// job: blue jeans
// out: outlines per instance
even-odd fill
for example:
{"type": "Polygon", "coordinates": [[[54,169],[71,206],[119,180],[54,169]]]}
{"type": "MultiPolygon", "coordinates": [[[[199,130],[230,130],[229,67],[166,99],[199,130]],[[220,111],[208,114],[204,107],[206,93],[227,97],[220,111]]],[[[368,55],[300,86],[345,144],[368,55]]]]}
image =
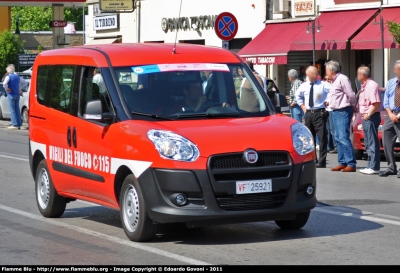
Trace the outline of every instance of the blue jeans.
{"type": "Polygon", "coordinates": [[[343,166],[348,166],[354,168],[356,167],[356,161],[353,146],[350,137],[350,130],[351,122],[353,114],[353,107],[345,107],[345,108],[337,110],[332,111],[335,130],[335,138],[337,143],[338,155],[338,163],[343,166]]]}
{"type": "Polygon", "coordinates": [[[296,104],[295,106],[290,108],[290,111],[291,117],[301,123],[302,123],[302,118],[303,120],[304,113],[300,106],[296,104]]]}
{"type": "Polygon", "coordinates": [[[329,115],[327,123],[327,129],[328,131],[327,136],[328,140],[327,143],[328,147],[328,151],[333,150],[336,148],[337,148],[337,143],[336,141],[334,132],[335,132],[334,128],[334,124],[332,111],[329,111],[329,115]]]}
{"type": "Polygon", "coordinates": [[[9,107],[11,122],[14,127],[20,127],[22,126],[22,122],[21,115],[19,108],[20,95],[14,95],[8,94],[7,97],[7,99],[9,107]]]}
{"type": "Polygon", "coordinates": [[[379,112],[374,114],[367,120],[362,119],[362,123],[364,132],[364,142],[366,151],[368,155],[367,167],[376,171],[380,171],[380,146],[378,136],[378,128],[381,121],[381,117],[379,112]]]}

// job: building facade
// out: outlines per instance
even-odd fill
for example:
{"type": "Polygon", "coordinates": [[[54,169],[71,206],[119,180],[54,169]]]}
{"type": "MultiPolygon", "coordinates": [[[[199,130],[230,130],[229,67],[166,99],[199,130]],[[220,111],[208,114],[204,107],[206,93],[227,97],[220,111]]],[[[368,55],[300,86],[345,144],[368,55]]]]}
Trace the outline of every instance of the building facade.
{"type": "Polygon", "coordinates": [[[383,88],[388,80],[393,77],[393,65],[395,61],[400,59],[400,46],[394,43],[392,37],[387,29],[386,21],[394,21],[400,24],[400,0],[384,0],[380,1],[368,0],[274,0],[273,20],[266,20],[266,28],[253,39],[239,54],[243,57],[258,62],[258,57],[269,57],[269,60],[276,60],[268,65],[269,77],[274,79],[279,87],[288,93],[290,89],[290,84],[287,79],[287,71],[293,68],[299,70],[301,66],[307,66],[313,63],[313,48],[315,49],[315,61],[320,73],[324,75],[324,63],[328,60],[336,60],[340,62],[344,74],[348,75],[352,82],[354,90],[356,90],[355,80],[357,68],[363,65],[371,67],[372,76],[383,88]],[[275,38],[284,42],[279,50],[267,42],[272,33],[276,33],[275,38]],[[314,20],[314,36],[315,46],[313,46],[312,24],[314,20]],[[380,20],[382,16],[383,36],[380,30],[380,20]],[[284,55],[285,60],[281,60],[284,55]]]}
{"type": "MultiPolygon", "coordinates": [[[[222,40],[217,37],[214,28],[215,17],[223,12],[230,12],[238,19],[238,31],[234,39],[229,42],[229,49],[236,52],[243,48],[254,37],[263,30],[265,26],[264,22],[268,14],[266,0],[204,0],[200,1],[184,0],[177,0],[155,0],[137,1],[135,10],[131,13],[122,13],[118,14],[102,12],[100,8],[99,0],[87,0],[89,13],[86,25],[86,44],[120,42],[126,43],[135,42],[178,43],[188,43],[222,47],[222,40]]],[[[266,74],[264,65],[260,73],[266,74]]]]}
{"type": "Polygon", "coordinates": [[[217,37],[214,28],[214,22],[217,15],[223,12],[230,12],[237,18],[239,27],[235,38],[228,43],[229,49],[240,54],[242,58],[253,61],[258,72],[274,80],[281,92],[288,93],[291,86],[286,77],[289,69],[298,69],[312,64],[314,57],[322,77],[324,72],[324,62],[333,59],[341,63],[343,73],[349,76],[356,91],[355,79],[357,67],[365,64],[371,68],[373,78],[383,87],[388,79],[393,77],[393,63],[400,58],[399,46],[391,43],[392,39],[386,27],[386,20],[400,21],[400,0],[276,0],[272,1],[264,0],[204,0],[200,1],[184,0],[154,0],[136,1],[135,11],[126,13],[102,12],[99,0],[87,0],[89,13],[86,19],[86,44],[124,42],[189,43],[223,47],[223,41],[217,37]],[[383,14],[385,46],[382,50],[379,21],[383,14]],[[314,21],[315,47],[312,42],[312,21],[314,21]],[[371,33],[370,37],[364,37],[365,32],[371,33]]]}

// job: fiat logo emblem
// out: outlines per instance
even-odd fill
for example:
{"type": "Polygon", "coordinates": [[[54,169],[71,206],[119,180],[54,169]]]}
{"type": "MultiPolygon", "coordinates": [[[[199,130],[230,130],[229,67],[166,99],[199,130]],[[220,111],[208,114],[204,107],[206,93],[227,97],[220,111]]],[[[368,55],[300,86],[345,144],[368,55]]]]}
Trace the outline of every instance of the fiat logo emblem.
{"type": "Polygon", "coordinates": [[[256,163],[258,160],[258,155],[256,151],[252,149],[251,149],[244,151],[244,160],[249,163],[252,164],[256,163]]]}

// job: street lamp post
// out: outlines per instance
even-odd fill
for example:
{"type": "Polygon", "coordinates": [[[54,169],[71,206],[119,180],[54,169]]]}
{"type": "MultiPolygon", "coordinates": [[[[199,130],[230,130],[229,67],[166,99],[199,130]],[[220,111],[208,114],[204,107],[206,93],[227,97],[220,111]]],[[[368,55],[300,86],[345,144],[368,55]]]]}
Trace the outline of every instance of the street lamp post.
{"type": "MultiPolygon", "coordinates": [[[[380,23],[379,21],[381,36],[381,56],[383,64],[382,65],[382,86],[383,86],[385,79],[385,69],[384,60],[385,56],[384,51],[384,20],[382,15],[380,15],[380,23]]],[[[375,18],[375,22],[372,24],[376,25],[379,23],[377,22],[376,21],[376,16],[375,18]]]]}
{"type": "Polygon", "coordinates": [[[320,29],[321,27],[318,19],[318,26],[315,26],[315,18],[314,20],[310,18],[308,22],[308,24],[306,28],[306,33],[310,33],[310,28],[311,30],[312,35],[313,53],[313,66],[316,66],[316,62],[315,45],[315,29],[317,29],[317,33],[318,32],[322,31],[320,29]],[[311,27],[310,25],[311,22],[311,27]]]}

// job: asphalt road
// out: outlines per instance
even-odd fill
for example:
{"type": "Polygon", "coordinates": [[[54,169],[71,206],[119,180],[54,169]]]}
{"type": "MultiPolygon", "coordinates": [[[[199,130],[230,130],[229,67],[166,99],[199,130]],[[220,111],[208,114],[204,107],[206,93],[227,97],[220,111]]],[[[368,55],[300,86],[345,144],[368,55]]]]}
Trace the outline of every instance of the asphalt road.
{"type": "MultiPolygon", "coordinates": [[[[78,201],[68,204],[65,214],[60,219],[45,219],[39,213],[35,200],[33,179],[30,172],[28,161],[28,130],[11,131],[4,128],[7,122],[0,120],[0,264],[5,265],[186,265],[196,264],[225,265],[391,265],[400,264],[400,203],[400,181],[397,177],[381,178],[377,176],[368,176],[357,173],[333,173],[328,169],[318,169],[318,179],[317,196],[319,204],[312,212],[308,223],[303,229],[296,231],[284,231],[278,228],[274,222],[264,222],[189,229],[181,225],[167,225],[160,227],[156,239],[147,243],[134,243],[127,239],[121,226],[119,212],[89,203],[78,201]]],[[[328,155],[328,168],[336,165],[336,155],[328,155]]],[[[364,168],[366,161],[358,161],[358,168],[364,168]]]]}

